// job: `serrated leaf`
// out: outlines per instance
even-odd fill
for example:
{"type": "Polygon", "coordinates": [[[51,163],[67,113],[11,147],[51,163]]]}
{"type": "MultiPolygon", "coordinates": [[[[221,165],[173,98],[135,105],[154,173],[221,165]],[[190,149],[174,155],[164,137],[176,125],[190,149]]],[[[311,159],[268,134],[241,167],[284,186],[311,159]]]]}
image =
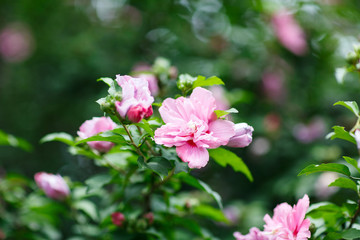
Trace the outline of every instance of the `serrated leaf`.
{"type": "Polygon", "coordinates": [[[210,77],[206,79],[204,76],[199,76],[198,75],[197,80],[194,81],[193,85],[193,89],[197,87],[209,86],[216,85],[224,85],[224,82],[219,78],[215,76],[210,77]]]}
{"type": "Polygon", "coordinates": [[[358,229],[351,228],[351,229],[344,230],[341,234],[342,238],[347,239],[356,239],[360,238],[360,230],[358,229]]]}
{"type": "Polygon", "coordinates": [[[209,218],[215,221],[220,222],[229,223],[229,221],[221,210],[215,208],[211,206],[202,204],[202,205],[195,206],[193,210],[194,214],[195,214],[209,218]]]}
{"type": "Polygon", "coordinates": [[[105,83],[110,87],[111,87],[114,81],[112,78],[107,77],[104,77],[97,79],[98,82],[101,81],[105,83]]]}
{"type": "Polygon", "coordinates": [[[149,123],[144,119],[141,121],[143,122],[135,123],[136,126],[140,127],[146,131],[151,137],[154,137],[154,132],[149,123]]]}
{"type": "Polygon", "coordinates": [[[105,141],[112,142],[118,144],[122,144],[127,143],[127,142],[124,137],[120,134],[118,134],[118,129],[108,131],[99,133],[99,134],[93,136],[76,142],[75,145],[93,141],[105,141]]]}
{"type": "Polygon", "coordinates": [[[99,219],[98,214],[96,207],[96,205],[92,202],[88,200],[82,200],[75,202],[74,207],[79,210],[81,210],[86,213],[89,217],[96,222],[99,219]]]}
{"type": "Polygon", "coordinates": [[[345,77],[347,73],[347,69],[344,67],[342,68],[336,68],[335,73],[335,77],[338,83],[341,84],[344,82],[345,77]]]}
{"type": "Polygon", "coordinates": [[[62,132],[57,132],[59,133],[52,133],[45,136],[40,140],[40,143],[42,143],[54,141],[59,141],[71,146],[75,145],[74,144],[74,139],[70,134],[62,132]]]}
{"type": "Polygon", "coordinates": [[[313,164],[308,166],[301,171],[298,175],[299,176],[303,175],[304,174],[308,175],[312,173],[319,172],[327,171],[340,173],[346,175],[346,176],[350,176],[350,172],[347,166],[343,165],[344,164],[332,163],[326,163],[328,164],[323,164],[317,165],[313,164]]]}
{"type": "Polygon", "coordinates": [[[230,108],[232,109],[224,110],[215,110],[214,112],[218,118],[223,117],[231,113],[238,113],[238,110],[234,108],[230,108]]]}
{"type": "Polygon", "coordinates": [[[339,105],[343,106],[350,110],[351,111],[357,116],[359,116],[359,108],[356,102],[354,101],[339,101],[335,103],[334,106],[339,105]]]}
{"type": "Polygon", "coordinates": [[[352,143],[356,144],[356,141],[354,137],[350,135],[350,133],[345,130],[344,127],[338,126],[334,126],[333,128],[334,132],[335,133],[330,136],[331,138],[331,140],[338,138],[341,139],[348,141],[352,143]]]}
{"type": "Polygon", "coordinates": [[[336,187],[346,188],[354,190],[356,193],[357,191],[357,185],[351,180],[347,178],[341,177],[337,179],[333,182],[329,184],[329,187],[333,186],[336,187]]]}
{"type": "Polygon", "coordinates": [[[357,169],[360,174],[360,168],[358,167],[358,163],[355,159],[345,156],[342,157],[346,160],[346,162],[350,164],[355,168],[357,169]]]}
{"type": "Polygon", "coordinates": [[[139,157],[138,159],[138,163],[141,168],[146,168],[151,170],[157,174],[159,175],[162,180],[167,176],[168,176],[169,171],[173,168],[173,166],[170,161],[163,157],[153,157],[148,159],[147,163],[144,162],[144,158],[143,157],[139,157]]]}
{"type": "Polygon", "coordinates": [[[186,173],[179,173],[177,176],[184,182],[188,184],[189,185],[206,192],[212,196],[217,203],[220,209],[222,209],[223,208],[221,196],[216,192],[211,189],[207,184],[201,181],[186,173]]]}
{"type": "Polygon", "coordinates": [[[232,152],[223,148],[219,148],[215,149],[209,149],[209,153],[212,158],[220,165],[224,167],[228,164],[235,170],[233,171],[242,172],[252,183],[253,179],[252,174],[242,159],[232,152]]]}

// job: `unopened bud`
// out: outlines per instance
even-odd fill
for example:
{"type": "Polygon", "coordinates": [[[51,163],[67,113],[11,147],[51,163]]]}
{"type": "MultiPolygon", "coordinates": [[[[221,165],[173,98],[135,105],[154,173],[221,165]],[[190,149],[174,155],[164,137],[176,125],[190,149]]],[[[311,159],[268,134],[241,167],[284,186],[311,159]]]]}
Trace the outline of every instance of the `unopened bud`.
{"type": "Polygon", "coordinates": [[[126,220],[124,214],[123,214],[120,212],[115,212],[111,214],[111,219],[113,224],[117,226],[121,227],[125,221],[126,220]]]}
{"type": "Polygon", "coordinates": [[[190,90],[193,86],[193,84],[196,80],[198,78],[192,76],[188,74],[182,74],[179,76],[179,80],[177,82],[177,87],[182,91],[186,91],[190,90]]]}

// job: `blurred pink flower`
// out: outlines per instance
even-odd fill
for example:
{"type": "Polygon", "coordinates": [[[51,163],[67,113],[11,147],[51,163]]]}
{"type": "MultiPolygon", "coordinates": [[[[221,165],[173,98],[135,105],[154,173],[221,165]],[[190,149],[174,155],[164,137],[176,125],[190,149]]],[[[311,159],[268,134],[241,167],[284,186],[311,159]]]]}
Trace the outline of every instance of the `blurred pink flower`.
{"type": "Polygon", "coordinates": [[[144,217],[145,218],[148,220],[149,225],[153,224],[154,220],[154,214],[151,212],[149,212],[145,214],[144,217]]]}
{"type": "MultiPolygon", "coordinates": [[[[77,133],[80,138],[85,139],[105,131],[112,130],[118,126],[108,117],[94,117],[90,120],[88,120],[83,123],[80,127],[79,131],[77,133]]],[[[105,141],[92,141],[86,143],[92,148],[97,150],[101,152],[106,152],[110,150],[114,145],[114,143],[105,141]]]]}
{"type": "Polygon", "coordinates": [[[176,150],[178,155],[184,162],[188,162],[190,168],[201,168],[205,166],[209,159],[209,154],[206,148],[216,148],[222,145],[226,145],[231,137],[235,135],[234,123],[226,120],[216,119],[214,112],[216,108],[215,99],[210,91],[200,87],[196,87],[189,98],[180,97],[176,99],[166,98],[159,109],[162,119],[166,124],[159,128],[155,132],[155,143],[169,147],[176,146],[176,150]]]}
{"type": "Polygon", "coordinates": [[[140,73],[142,74],[137,74],[133,76],[144,79],[148,82],[150,93],[151,91],[152,96],[156,96],[158,93],[159,92],[158,81],[157,77],[154,74],[150,73],[140,73]]]}
{"type": "Polygon", "coordinates": [[[128,117],[130,121],[135,122],[141,121],[141,119],[150,117],[153,112],[151,104],[153,103],[154,99],[150,94],[149,85],[145,79],[141,78],[134,78],[129,76],[125,76],[117,75],[116,80],[122,89],[122,100],[115,103],[117,111],[122,118],[128,117]]]}
{"type": "Polygon", "coordinates": [[[257,228],[253,227],[253,229],[252,227],[247,235],[243,235],[239,232],[234,232],[234,234],[233,234],[236,239],[237,240],[269,240],[271,239],[266,236],[264,236],[262,232],[257,228]]]}
{"type": "Polygon", "coordinates": [[[34,40],[28,28],[23,25],[18,23],[14,23],[9,25],[3,29],[0,33],[0,54],[4,59],[5,61],[10,62],[20,62],[26,60],[30,56],[33,51],[33,45],[34,40]]]}
{"type": "Polygon", "coordinates": [[[278,72],[265,72],[262,77],[263,91],[267,98],[276,103],[282,103],[285,98],[286,94],[286,90],[284,86],[284,81],[283,74],[282,74],[278,72]]]}
{"type": "Polygon", "coordinates": [[[215,99],[216,106],[216,110],[227,110],[230,108],[230,104],[228,100],[227,100],[225,96],[225,92],[224,88],[218,85],[212,85],[209,90],[212,92],[215,99]]]}
{"type": "Polygon", "coordinates": [[[265,215],[264,220],[266,224],[264,226],[264,235],[277,237],[274,239],[281,240],[305,240],[310,238],[311,234],[309,230],[310,224],[311,224],[309,219],[305,219],[305,215],[307,210],[309,206],[309,198],[306,194],[302,199],[300,199],[296,205],[292,208],[289,204],[283,203],[277,206],[274,210],[274,214],[272,218],[267,214],[265,215]]]}
{"type": "Polygon", "coordinates": [[[314,185],[315,194],[319,199],[324,200],[326,199],[336,192],[340,188],[336,187],[329,187],[329,184],[336,180],[339,177],[338,174],[337,174],[333,172],[327,172],[320,174],[320,175],[314,185]]]}
{"type": "Polygon", "coordinates": [[[119,212],[115,212],[111,214],[111,219],[113,224],[120,227],[122,226],[125,220],[125,217],[123,213],[119,212]]]}
{"type": "Polygon", "coordinates": [[[308,125],[306,125],[302,123],[296,125],[293,129],[293,134],[297,140],[303,143],[309,143],[314,141],[324,136],[326,128],[325,123],[323,119],[319,117],[314,117],[308,125]]]}
{"type": "Polygon", "coordinates": [[[243,147],[247,147],[252,141],[252,132],[254,131],[253,127],[250,126],[246,123],[237,123],[239,124],[235,124],[234,128],[235,132],[235,135],[229,139],[227,146],[232,147],[238,147],[242,148],[243,147]]]}
{"type": "Polygon", "coordinates": [[[56,200],[64,200],[70,193],[70,191],[68,186],[64,180],[60,175],[56,175],[43,172],[40,172],[35,174],[34,178],[36,182],[37,185],[43,190],[44,190],[45,194],[49,197],[56,200]]]}
{"type": "Polygon", "coordinates": [[[271,114],[267,114],[264,119],[264,122],[263,122],[265,130],[271,133],[275,132],[279,130],[281,125],[281,120],[280,116],[275,113],[269,113],[271,114]]]}
{"type": "Polygon", "coordinates": [[[283,10],[276,13],[272,16],[272,25],[274,29],[276,35],[279,40],[285,48],[297,55],[304,55],[307,51],[307,45],[304,31],[302,29],[291,14],[285,10],[283,10]]]}

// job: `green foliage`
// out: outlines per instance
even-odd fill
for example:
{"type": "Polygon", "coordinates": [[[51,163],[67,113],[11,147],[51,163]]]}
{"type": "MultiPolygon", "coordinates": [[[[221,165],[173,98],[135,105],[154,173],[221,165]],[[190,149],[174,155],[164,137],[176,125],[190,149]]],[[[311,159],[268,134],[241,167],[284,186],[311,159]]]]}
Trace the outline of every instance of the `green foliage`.
{"type": "Polygon", "coordinates": [[[42,138],[41,137],[40,143],[44,143],[54,141],[59,141],[71,146],[75,145],[74,140],[74,138],[69,134],[62,132],[58,132],[60,133],[54,133],[48,134],[42,138]]]}
{"type": "Polygon", "coordinates": [[[14,147],[17,147],[29,152],[30,151],[32,151],[32,145],[25,140],[6,133],[0,130],[0,146],[2,145],[6,145],[14,147]]]}
{"type": "Polygon", "coordinates": [[[196,80],[193,83],[193,84],[192,88],[208,86],[217,85],[224,85],[224,82],[219,78],[215,76],[214,76],[207,78],[203,76],[198,76],[196,80]]]}
{"type": "Polygon", "coordinates": [[[76,144],[77,145],[88,142],[95,141],[105,141],[112,142],[118,144],[126,144],[127,142],[123,136],[121,135],[122,131],[119,129],[116,129],[112,130],[100,133],[91,137],[77,141],[76,144]]]}
{"type": "Polygon", "coordinates": [[[335,131],[328,135],[332,140],[338,138],[338,139],[342,139],[350,142],[356,144],[356,142],[354,138],[350,133],[346,131],[344,127],[338,126],[334,126],[333,129],[335,131]]]}
{"type": "Polygon", "coordinates": [[[337,187],[346,188],[354,190],[356,193],[357,191],[357,186],[355,182],[347,178],[340,177],[333,182],[329,184],[329,187],[333,187],[331,186],[337,187]]]}
{"type": "Polygon", "coordinates": [[[356,102],[354,101],[339,101],[335,103],[334,106],[339,105],[340,105],[345,107],[351,111],[358,117],[359,117],[359,108],[356,102]]]}
{"type": "Polygon", "coordinates": [[[224,110],[216,110],[214,111],[216,115],[218,118],[222,118],[226,116],[231,113],[238,113],[238,110],[234,108],[230,108],[232,109],[224,110]]]}
{"type": "Polygon", "coordinates": [[[223,148],[218,148],[216,149],[209,149],[210,156],[220,165],[224,167],[228,164],[235,170],[233,171],[242,172],[250,181],[254,181],[250,171],[242,159],[235,154],[230,151],[223,148]]]}
{"type": "Polygon", "coordinates": [[[298,176],[305,175],[303,174],[308,175],[312,173],[327,171],[340,173],[346,175],[346,176],[350,176],[350,172],[347,166],[343,165],[344,164],[332,163],[328,163],[326,164],[322,164],[318,165],[312,164],[303,169],[298,175],[298,176]]]}

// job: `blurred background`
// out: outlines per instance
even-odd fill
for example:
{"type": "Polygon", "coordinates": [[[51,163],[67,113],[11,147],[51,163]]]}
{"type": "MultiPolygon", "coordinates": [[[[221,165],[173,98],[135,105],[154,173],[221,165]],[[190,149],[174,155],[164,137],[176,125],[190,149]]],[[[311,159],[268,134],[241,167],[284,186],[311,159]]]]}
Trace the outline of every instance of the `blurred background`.
{"type": "MultiPolygon", "coordinates": [[[[79,180],[87,173],[88,162],[71,155],[63,143],[38,143],[42,136],[54,132],[65,132],[75,135],[80,125],[86,120],[102,114],[95,101],[106,94],[106,86],[95,81],[100,77],[113,77],[117,74],[127,74],[139,63],[152,64],[157,57],[161,56],[170,60],[180,73],[220,77],[226,84],[226,89],[218,88],[212,89],[226,107],[236,107],[240,112],[231,116],[235,122],[247,122],[255,128],[253,142],[248,148],[235,150],[238,155],[243,158],[253,174],[255,180],[252,184],[242,175],[229,168],[223,168],[212,162],[203,170],[193,171],[195,175],[209,184],[223,197],[226,213],[232,223],[231,230],[247,231],[250,226],[262,226],[262,217],[278,203],[286,201],[292,204],[306,193],[312,198],[312,202],[329,199],[340,202],[350,194],[326,187],[337,176],[329,173],[319,175],[296,177],[307,164],[338,161],[342,155],[357,156],[356,146],[337,140],[331,141],[324,138],[333,125],[342,125],[350,129],[356,120],[349,111],[337,106],[332,106],[337,100],[359,100],[360,83],[357,74],[348,74],[341,85],[335,78],[335,69],[346,65],[345,58],[359,40],[360,2],[351,0],[193,0],[164,1],[146,0],[141,1],[121,0],[38,0],[34,1],[18,0],[1,0],[0,7],[0,129],[30,142],[34,147],[31,152],[22,151],[15,148],[0,146],[0,163],[1,171],[24,174],[30,178],[38,171],[57,172],[79,180]]],[[[229,227],[220,226],[213,234],[229,233],[229,227]]]]}

